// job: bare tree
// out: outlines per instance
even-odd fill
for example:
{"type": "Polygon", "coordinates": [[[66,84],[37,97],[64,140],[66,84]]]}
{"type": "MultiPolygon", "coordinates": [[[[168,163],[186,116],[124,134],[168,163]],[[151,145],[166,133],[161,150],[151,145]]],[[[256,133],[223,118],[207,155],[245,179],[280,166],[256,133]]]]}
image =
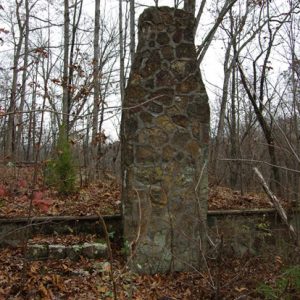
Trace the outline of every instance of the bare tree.
{"type": "Polygon", "coordinates": [[[195,9],[196,1],[194,0],[184,0],[184,10],[189,12],[193,15],[195,15],[195,9]]]}
{"type": "MultiPolygon", "coordinates": [[[[25,102],[26,94],[26,89],[28,73],[28,67],[29,45],[29,15],[30,11],[29,6],[29,1],[25,0],[25,13],[24,28],[25,26],[24,35],[24,53],[22,71],[22,82],[20,100],[19,111],[23,112],[25,102]]],[[[16,144],[16,157],[19,158],[21,157],[20,149],[21,145],[21,138],[23,131],[23,115],[22,113],[17,116],[17,123],[16,144]]]]}
{"type": "Polygon", "coordinates": [[[99,48],[100,26],[100,0],[95,0],[95,17],[94,40],[94,56],[93,61],[94,69],[93,73],[94,87],[94,98],[93,109],[92,132],[92,157],[91,161],[90,174],[91,178],[96,175],[96,162],[98,159],[97,155],[98,153],[98,139],[97,141],[98,135],[99,111],[100,103],[100,82],[99,78],[100,74],[99,66],[100,46],[99,48]]]}
{"type": "Polygon", "coordinates": [[[132,64],[134,60],[135,48],[135,30],[136,32],[135,25],[135,0],[130,0],[130,52],[131,62],[132,64]]]}
{"type": "Polygon", "coordinates": [[[15,138],[16,134],[15,121],[15,117],[14,113],[17,108],[17,87],[18,75],[19,71],[18,69],[24,35],[23,33],[25,28],[25,24],[21,22],[20,9],[22,2],[19,2],[16,0],[15,5],[16,3],[16,14],[18,26],[18,31],[19,37],[17,37],[13,27],[12,26],[12,30],[15,42],[14,57],[13,63],[13,67],[12,84],[10,96],[10,102],[8,110],[9,114],[8,119],[7,138],[6,143],[6,156],[14,159],[15,151],[15,138]]]}
{"type": "Polygon", "coordinates": [[[125,90],[125,74],[124,55],[124,44],[123,25],[123,13],[122,0],[119,0],[119,49],[120,69],[120,89],[121,103],[123,103],[124,96],[125,90]]]}
{"type": "Polygon", "coordinates": [[[62,81],[63,91],[63,95],[62,102],[63,106],[62,110],[63,114],[63,121],[62,123],[67,133],[69,132],[69,114],[70,110],[69,95],[69,89],[68,85],[69,81],[69,58],[70,38],[70,34],[69,30],[70,26],[69,0],[64,0],[64,43],[63,50],[64,48],[63,70],[63,77],[62,81]]]}
{"type": "Polygon", "coordinates": [[[249,99],[253,107],[258,121],[264,134],[267,143],[271,164],[273,165],[272,170],[272,175],[271,179],[272,185],[279,194],[281,188],[279,171],[277,167],[278,164],[275,147],[275,140],[273,132],[272,123],[268,122],[266,117],[264,117],[263,112],[266,108],[266,104],[264,100],[266,96],[266,79],[269,68],[269,60],[276,36],[279,30],[286,21],[290,18],[290,14],[285,15],[277,27],[274,30],[271,24],[270,11],[270,5],[268,1],[266,4],[266,10],[268,22],[267,23],[267,29],[268,37],[264,36],[264,39],[268,38],[268,42],[266,48],[263,48],[262,43],[260,43],[261,47],[261,51],[252,63],[253,71],[253,82],[251,86],[242,67],[240,59],[237,60],[239,71],[241,75],[241,81],[249,99]],[[259,79],[257,78],[258,60],[264,55],[259,79]]]}

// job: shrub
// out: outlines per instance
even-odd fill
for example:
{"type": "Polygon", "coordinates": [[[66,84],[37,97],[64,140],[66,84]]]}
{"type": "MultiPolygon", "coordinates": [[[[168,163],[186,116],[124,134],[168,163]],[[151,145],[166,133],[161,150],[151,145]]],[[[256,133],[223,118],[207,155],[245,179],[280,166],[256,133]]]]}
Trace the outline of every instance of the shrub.
{"type": "Polygon", "coordinates": [[[48,162],[45,171],[45,181],[48,186],[53,186],[57,189],[60,194],[66,195],[75,192],[75,185],[76,175],[75,170],[70,144],[67,137],[66,132],[64,127],[60,127],[59,136],[57,141],[56,152],[55,158],[48,162]]]}
{"type": "Polygon", "coordinates": [[[275,282],[276,283],[272,286],[263,283],[259,286],[257,290],[259,294],[263,296],[266,299],[299,299],[300,293],[300,266],[299,265],[288,268],[285,272],[283,272],[280,276],[275,282]]]}

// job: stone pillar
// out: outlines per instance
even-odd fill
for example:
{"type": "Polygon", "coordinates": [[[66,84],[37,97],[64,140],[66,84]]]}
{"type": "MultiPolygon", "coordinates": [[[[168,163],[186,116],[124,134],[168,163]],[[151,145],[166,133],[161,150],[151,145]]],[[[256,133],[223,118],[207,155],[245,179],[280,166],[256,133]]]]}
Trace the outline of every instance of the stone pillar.
{"type": "Polygon", "coordinates": [[[167,7],[153,8],[145,9],[139,19],[139,38],[137,50],[125,94],[121,130],[122,199],[123,209],[124,235],[125,242],[130,249],[129,259],[132,270],[142,273],[150,273],[188,270],[199,267],[201,263],[201,250],[206,242],[204,232],[207,210],[207,168],[209,133],[209,108],[207,95],[196,60],[196,54],[193,35],[194,16],[184,11],[167,7]]]}

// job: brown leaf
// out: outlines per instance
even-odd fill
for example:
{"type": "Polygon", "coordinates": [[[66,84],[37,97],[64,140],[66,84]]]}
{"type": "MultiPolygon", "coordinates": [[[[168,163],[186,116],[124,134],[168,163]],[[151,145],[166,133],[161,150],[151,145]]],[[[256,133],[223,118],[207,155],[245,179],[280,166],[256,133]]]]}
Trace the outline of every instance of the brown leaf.
{"type": "Polygon", "coordinates": [[[52,300],[52,299],[51,295],[43,284],[44,283],[40,283],[39,288],[39,290],[42,294],[45,300],[52,300]]]}
{"type": "Polygon", "coordinates": [[[235,286],[235,290],[240,293],[248,290],[247,288],[243,287],[240,288],[236,287],[235,286]]]}

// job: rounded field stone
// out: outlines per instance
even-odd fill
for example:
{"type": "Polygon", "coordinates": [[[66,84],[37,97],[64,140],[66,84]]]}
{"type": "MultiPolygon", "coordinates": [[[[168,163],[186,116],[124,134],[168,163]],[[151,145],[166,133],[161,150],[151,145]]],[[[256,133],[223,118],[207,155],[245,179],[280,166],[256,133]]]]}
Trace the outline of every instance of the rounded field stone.
{"type": "Polygon", "coordinates": [[[184,156],[183,152],[178,152],[175,157],[175,158],[177,161],[181,161],[184,157],[184,156]]]}
{"type": "Polygon", "coordinates": [[[149,77],[149,76],[153,75],[154,72],[160,68],[161,64],[161,60],[160,56],[159,51],[155,50],[153,50],[150,55],[148,59],[145,60],[145,63],[142,64],[142,68],[140,70],[140,74],[145,78],[149,77]]]}
{"type": "Polygon", "coordinates": [[[146,95],[146,91],[140,86],[135,86],[128,90],[126,91],[126,95],[129,104],[136,104],[140,102],[146,95]]]}
{"type": "Polygon", "coordinates": [[[137,122],[136,118],[132,117],[130,119],[129,117],[127,124],[126,122],[125,130],[125,134],[129,137],[133,137],[135,135],[138,128],[138,120],[137,122]]]}
{"type": "Polygon", "coordinates": [[[189,117],[199,117],[201,113],[202,109],[201,105],[198,103],[189,103],[187,109],[187,113],[189,117]]]}
{"type": "Polygon", "coordinates": [[[75,261],[79,260],[80,258],[82,246],[80,245],[71,245],[66,248],[66,254],[69,259],[75,261]]]}
{"type": "Polygon", "coordinates": [[[178,59],[183,58],[191,58],[196,57],[196,53],[195,48],[193,44],[183,43],[176,47],[176,56],[178,59]]]}
{"type": "Polygon", "coordinates": [[[169,71],[161,70],[156,76],[156,85],[157,87],[168,86],[172,86],[174,83],[174,79],[172,75],[171,75],[169,71]]]}
{"type": "Polygon", "coordinates": [[[187,28],[184,32],[184,40],[193,44],[194,40],[194,35],[193,30],[192,30],[189,28],[187,28]]]}
{"type": "Polygon", "coordinates": [[[181,111],[177,105],[173,105],[169,107],[168,107],[166,111],[167,115],[172,118],[175,115],[177,115],[181,113],[181,111]]]}
{"type": "Polygon", "coordinates": [[[151,185],[160,183],[163,179],[164,175],[164,173],[160,166],[156,166],[154,167],[140,167],[136,169],[136,172],[138,180],[143,183],[147,185],[151,185]]]}
{"type": "Polygon", "coordinates": [[[174,148],[169,145],[167,145],[163,147],[162,152],[162,157],[163,161],[168,161],[174,158],[176,151],[174,148]]]}
{"type": "Polygon", "coordinates": [[[156,122],[155,122],[157,126],[163,129],[168,133],[174,132],[176,130],[176,126],[168,116],[163,115],[156,118],[156,122]]]}
{"type": "Polygon", "coordinates": [[[56,244],[57,245],[49,245],[49,258],[60,259],[64,259],[66,256],[66,247],[64,245],[60,245],[56,244]]]}
{"type": "Polygon", "coordinates": [[[28,245],[26,253],[26,256],[28,259],[35,260],[47,259],[49,254],[48,249],[48,245],[44,244],[36,244],[34,245],[28,245]]]}
{"type": "Polygon", "coordinates": [[[142,80],[142,78],[140,74],[136,72],[132,74],[130,78],[130,81],[132,85],[140,85],[142,80]]]}
{"type": "Polygon", "coordinates": [[[159,104],[155,102],[151,102],[148,104],[149,110],[150,112],[155,114],[159,114],[163,112],[163,108],[162,105],[159,104]]]}
{"type": "Polygon", "coordinates": [[[189,125],[189,119],[184,115],[175,115],[173,116],[172,117],[172,121],[177,125],[185,128],[186,127],[189,125]]]}
{"type": "Polygon", "coordinates": [[[156,39],[156,35],[155,32],[152,32],[150,35],[150,39],[156,40],[154,39],[156,39]]]}
{"type": "Polygon", "coordinates": [[[196,66],[193,62],[184,60],[177,60],[173,62],[172,61],[170,68],[174,77],[179,80],[183,80],[184,79],[195,72],[196,70],[196,66]]]}
{"type": "Polygon", "coordinates": [[[150,113],[146,111],[141,111],[143,112],[140,112],[139,116],[143,123],[151,124],[153,120],[153,117],[150,113]]]}
{"type": "Polygon", "coordinates": [[[192,140],[188,142],[185,148],[186,148],[187,152],[195,159],[198,158],[199,154],[201,153],[201,149],[199,144],[200,143],[195,140],[192,140]]]}
{"type": "Polygon", "coordinates": [[[183,10],[179,9],[175,9],[174,14],[175,18],[178,19],[182,19],[186,18],[190,19],[191,18],[191,14],[183,10]]]}
{"type": "Polygon", "coordinates": [[[125,165],[129,165],[133,163],[134,159],[134,155],[133,146],[129,144],[127,144],[126,147],[126,152],[127,154],[125,158],[124,157],[124,161],[125,165]]]}
{"type": "Polygon", "coordinates": [[[163,206],[167,205],[168,201],[167,193],[166,192],[162,187],[158,186],[151,186],[149,195],[150,197],[151,203],[155,205],[162,206],[163,206]]]}
{"type": "Polygon", "coordinates": [[[155,150],[150,146],[136,146],[135,157],[137,163],[153,163],[157,161],[158,157],[158,156],[155,150]]]}
{"type": "Polygon", "coordinates": [[[190,134],[185,130],[177,130],[174,134],[174,135],[171,141],[172,141],[172,144],[177,146],[180,147],[184,147],[186,143],[190,140],[190,134]]]}
{"type": "Polygon", "coordinates": [[[166,32],[160,32],[159,34],[158,32],[157,40],[156,38],[157,43],[161,45],[165,45],[168,44],[170,39],[169,36],[166,32]]]}
{"type": "Polygon", "coordinates": [[[156,146],[160,146],[167,142],[168,140],[168,135],[160,128],[146,128],[142,130],[141,130],[139,134],[139,143],[146,143],[148,142],[156,146]]]}
{"type": "Polygon", "coordinates": [[[107,247],[106,243],[85,243],[82,245],[82,249],[81,252],[83,256],[92,259],[99,258],[103,258],[107,256],[107,247]]]}
{"type": "Polygon", "coordinates": [[[198,86],[199,88],[199,83],[194,76],[191,76],[189,77],[176,86],[176,91],[180,93],[187,94],[197,90],[198,86]]]}
{"type": "Polygon", "coordinates": [[[152,78],[149,79],[144,82],[144,87],[148,89],[153,89],[154,87],[154,79],[152,78]]]}
{"type": "Polygon", "coordinates": [[[162,22],[161,18],[159,14],[157,14],[156,9],[154,7],[144,11],[142,15],[140,17],[139,22],[141,25],[142,26],[144,21],[145,22],[149,23],[158,24],[162,22]]]}
{"type": "Polygon", "coordinates": [[[149,47],[153,48],[154,46],[155,48],[155,41],[150,41],[149,43],[149,47]]]}
{"type": "Polygon", "coordinates": [[[167,25],[169,25],[168,27],[170,27],[170,24],[172,24],[174,21],[173,16],[168,12],[163,12],[160,14],[162,22],[167,25]]]}
{"type": "Polygon", "coordinates": [[[201,106],[201,108],[199,112],[199,118],[202,123],[208,123],[210,116],[210,112],[208,104],[207,106],[206,104],[208,100],[206,95],[199,95],[201,96],[196,97],[193,102],[200,106],[201,106]]]}
{"type": "Polygon", "coordinates": [[[151,93],[151,98],[158,98],[154,100],[158,101],[162,98],[160,97],[167,96],[173,96],[174,94],[174,89],[169,87],[165,87],[167,88],[162,88],[158,89],[151,93]]]}
{"type": "Polygon", "coordinates": [[[182,30],[177,30],[173,35],[173,41],[176,43],[180,43],[182,39],[183,33],[182,35],[182,30]]]}
{"type": "Polygon", "coordinates": [[[148,99],[151,99],[156,102],[165,106],[170,106],[173,102],[174,94],[174,90],[171,88],[163,88],[159,89],[149,95],[148,99]]]}
{"type": "Polygon", "coordinates": [[[191,122],[192,134],[195,139],[196,137],[196,140],[198,140],[202,137],[200,135],[201,133],[201,126],[202,126],[199,120],[193,119],[191,122]]]}
{"type": "Polygon", "coordinates": [[[161,103],[165,106],[169,106],[172,105],[173,101],[173,98],[169,96],[164,96],[159,99],[160,103],[161,103]]]}
{"type": "Polygon", "coordinates": [[[169,25],[167,29],[168,34],[169,33],[173,33],[172,32],[176,31],[176,29],[177,29],[175,25],[169,25]]]}
{"type": "Polygon", "coordinates": [[[174,59],[174,51],[173,47],[169,46],[165,46],[161,48],[161,53],[164,59],[168,60],[170,61],[174,59]]]}

